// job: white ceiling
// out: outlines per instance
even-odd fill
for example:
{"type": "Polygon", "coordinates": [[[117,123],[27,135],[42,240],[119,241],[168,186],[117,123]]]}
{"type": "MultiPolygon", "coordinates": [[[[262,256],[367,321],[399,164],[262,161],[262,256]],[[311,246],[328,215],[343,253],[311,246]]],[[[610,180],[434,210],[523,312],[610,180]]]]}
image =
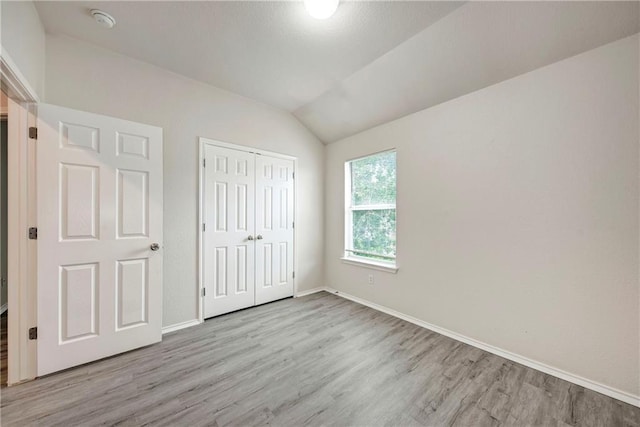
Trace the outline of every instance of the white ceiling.
{"type": "Polygon", "coordinates": [[[78,38],[192,78],[290,111],[324,142],[332,142],[374,126],[431,106],[638,32],[640,28],[639,2],[478,2],[414,1],[342,1],[335,16],[324,22],[308,17],[301,1],[165,2],[161,1],[113,2],[37,2],[36,6],[47,32],[78,38]],[[89,13],[90,8],[100,8],[115,16],[117,24],[112,31],[97,27],[89,13]]]}
{"type": "Polygon", "coordinates": [[[206,83],[291,111],[311,101],[342,80],[453,10],[462,3],[436,2],[343,2],[333,17],[324,21],[313,19],[307,13],[301,1],[200,1],[165,2],[161,1],[115,2],[81,1],[55,2],[43,1],[35,4],[47,32],[68,35],[153,64],[206,83]],[[115,16],[117,24],[112,30],[106,30],[96,25],[88,11],[93,8],[101,9],[115,16]]]}
{"type": "Polygon", "coordinates": [[[383,123],[430,107],[630,35],[640,32],[640,2],[570,2],[471,2],[453,12],[339,83],[317,99],[295,111],[295,115],[324,142],[333,142],[383,123]]]}

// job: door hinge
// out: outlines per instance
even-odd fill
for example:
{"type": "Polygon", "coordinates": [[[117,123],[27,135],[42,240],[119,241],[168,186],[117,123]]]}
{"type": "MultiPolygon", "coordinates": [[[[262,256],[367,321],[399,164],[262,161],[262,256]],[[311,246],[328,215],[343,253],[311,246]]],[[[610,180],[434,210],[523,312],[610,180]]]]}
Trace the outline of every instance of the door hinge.
{"type": "Polygon", "coordinates": [[[295,179],[295,172],[292,173],[292,178],[295,179]]]}
{"type": "Polygon", "coordinates": [[[292,278],[295,278],[295,270],[292,274],[292,278]]]}
{"type": "Polygon", "coordinates": [[[30,227],[28,230],[28,238],[31,240],[36,240],[38,235],[38,231],[37,227],[30,227]]]}
{"type": "Polygon", "coordinates": [[[202,288],[202,292],[200,293],[202,293],[202,297],[205,297],[206,295],[206,288],[202,288]]]}
{"type": "Polygon", "coordinates": [[[206,230],[206,223],[203,223],[202,226],[202,231],[205,232],[206,230]]]}
{"type": "Polygon", "coordinates": [[[36,340],[37,338],[37,327],[33,327],[28,330],[29,335],[29,340],[36,340]]]}
{"type": "Polygon", "coordinates": [[[295,222],[292,222],[292,228],[295,228],[295,222]]]}
{"type": "Polygon", "coordinates": [[[37,139],[38,135],[38,129],[35,127],[29,127],[28,131],[28,135],[30,139],[37,139]]]}
{"type": "Polygon", "coordinates": [[[203,167],[206,167],[206,159],[203,159],[203,167]]]}

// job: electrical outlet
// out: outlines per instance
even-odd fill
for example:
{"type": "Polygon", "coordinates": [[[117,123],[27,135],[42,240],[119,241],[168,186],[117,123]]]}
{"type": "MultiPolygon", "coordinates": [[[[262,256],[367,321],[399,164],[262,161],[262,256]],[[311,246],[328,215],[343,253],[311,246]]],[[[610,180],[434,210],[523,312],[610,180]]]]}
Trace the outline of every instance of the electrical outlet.
{"type": "Polygon", "coordinates": [[[369,274],[368,279],[368,283],[371,285],[375,284],[374,283],[374,276],[373,274],[369,274]]]}

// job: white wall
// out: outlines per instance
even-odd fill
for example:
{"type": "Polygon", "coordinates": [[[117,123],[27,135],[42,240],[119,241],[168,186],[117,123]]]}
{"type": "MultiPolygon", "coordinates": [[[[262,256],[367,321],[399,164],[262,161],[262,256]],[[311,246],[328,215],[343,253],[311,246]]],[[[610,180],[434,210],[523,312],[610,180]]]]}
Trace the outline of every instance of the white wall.
{"type": "Polygon", "coordinates": [[[342,140],[327,147],[326,174],[326,285],[500,348],[636,396],[640,395],[639,200],[638,39],[635,35],[342,140]],[[398,180],[398,273],[394,275],[344,264],[339,260],[343,249],[343,161],[393,147],[397,148],[398,180]],[[375,286],[366,284],[369,273],[375,274],[375,286]]]}
{"type": "Polygon", "coordinates": [[[323,285],[323,252],[324,248],[323,209],[324,186],[323,182],[324,146],[290,114],[245,98],[180,76],[153,66],[70,38],[47,36],[46,63],[47,103],[113,116],[158,126],[164,128],[164,327],[196,318],[197,300],[197,275],[198,137],[202,136],[227,142],[251,146],[298,157],[298,173],[296,177],[298,189],[296,228],[298,232],[296,279],[299,291],[323,285]]]}
{"type": "Polygon", "coordinates": [[[0,6],[0,41],[3,55],[8,54],[28,83],[38,96],[42,99],[44,95],[45,51],[45,32],[38,14],[32,1],[1,1],[0,6]]]}

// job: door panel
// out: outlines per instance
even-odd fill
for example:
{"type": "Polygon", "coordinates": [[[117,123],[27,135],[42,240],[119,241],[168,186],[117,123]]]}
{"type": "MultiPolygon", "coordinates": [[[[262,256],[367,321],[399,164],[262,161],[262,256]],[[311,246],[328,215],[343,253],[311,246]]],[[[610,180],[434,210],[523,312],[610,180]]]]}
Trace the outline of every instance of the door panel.
{"type": "Polygon", "coordinates": [[[60,291],[61,342],[66,343],[81,338],[96,336],[98,321],[97,281],[98,263],[61,266],[60,291]]]}
{"type": "Polygon", "coordinates": [[[38,251],[38,376],[161,341],[162,291],[162,253],[150,251],[150,243],[162,243],[162,129],[117,119],[44,104],[39,104],[39,135],[37,161],[38,251]]]}
{"type": "Polygon", "coordinates": [[[204,214],[205,221],[204,242],[204,255],[205,317],[211,317],[251,306],[255,304],[254,273],[255,251],[253,238],[254,232],[255,210],[254,197],[255,162],[253,154],[237,150],[205,145],[204,214]]]}
{"type": "Polygon", "coordinates": [[[258,173],[256,180],[256,192],[258,196],[256,203],[256,275],[256,304],[260,304],[291,296],[293,296],[293,240],[294,234],[293,223],[294,203],[293,199],[294,189],[293,177],[294,167],[294,161],[265,155],[256,155],[256,169],[258,173]]]}
{"type": "Polygon", "coordinates": [[[148,183],[148,172],[144,171],[136,171],[117,169],[118,182],[117,191],[117,231],[118,238],[139,237],[148,237],[148,220],[149,216],[148,209],[149,204],[148,183]]]}
{"type": "Polygon", "coordinates": [[[148,260],[144,258],[139,259],[127,260],[117,260],[118,267],[117,286],[116,290],[117,294],[116,298],[117,328],[118,330],[142,324],[148,322],[148,309],[147,305],[148,301],[147,297],[149,284],[148,279],[148,260]]]}
{"type": "Polygon", "coordinates": [[[60,163],[61,175],[59,193],[61,197],[60,229],[62,241],[85,239],[98,239],[99,212],[98,208],[99,198],[99,168],[94,166],[85,166],[60,163]]]}

